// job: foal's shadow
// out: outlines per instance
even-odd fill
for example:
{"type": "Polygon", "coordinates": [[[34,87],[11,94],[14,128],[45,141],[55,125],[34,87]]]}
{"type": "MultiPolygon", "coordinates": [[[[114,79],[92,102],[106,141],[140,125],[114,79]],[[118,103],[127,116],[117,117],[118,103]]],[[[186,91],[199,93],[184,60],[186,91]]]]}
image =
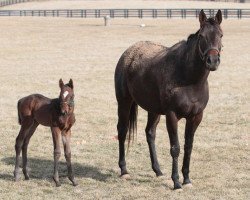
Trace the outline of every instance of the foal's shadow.
{"type": "MultiPolygon", "coordinates": [[[[53,165],[53,160],[50,160],[38,158],[28,158],[28,164],[30,179],[49,179],[52,177],[53,173],[54,163],[53,165]]],[[[96,167],[88,165],[72,162],[72,166],[74,170],[75,177],[77,178],[81,177],[88,178],[96,179],[95,180],[104,182],[108,179],[115,175],[115,172],[112,170],[108,170],[107,174],[102,172],[96,167]]],[[[59,164],[59,176],[62,178],[67,177],[67,166],[65,161],[60,161],[59,164]]],[[[13,157],[6,157],[8,158],[3,158],[2,161],[8,165],[12,165],[13,166],[13,170],[14,172],[15,158],[13,157]]],[[[9,180],[14,180],[13,175],[14,174],[0,173],[0,179],[9,180]]],[[[23,177],[22,170],[22,169],[20,169],[20,173],[23,177]]]]}

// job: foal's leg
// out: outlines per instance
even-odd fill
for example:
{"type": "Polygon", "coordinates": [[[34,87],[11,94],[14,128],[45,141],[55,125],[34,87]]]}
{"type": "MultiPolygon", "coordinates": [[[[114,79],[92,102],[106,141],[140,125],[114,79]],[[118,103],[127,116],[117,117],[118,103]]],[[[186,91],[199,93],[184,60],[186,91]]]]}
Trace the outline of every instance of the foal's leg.
{"type": "Polygon", "coordinates": [[[172,162],[172,175],[171,177],[174,183],[174,189],[180,189],[181,187],[181,185],[179,181],[178,166],[178,159],[180,151],[180,147],[178,138],[177,127],[178,120],[175,114],[176,113],[171,112],[166,115],[167,128],[170,140],[171,150],[170,148],[170,153],[172,157],[173,161],[172,162]]]}
{"type": "Polygon", "coordinates": [[[57,127],[51,127],[52,135],[53,139],[54,151],[54,173],[53,178],[55,182],[57,187],[61,186],[60,182],[59,181],[58,166],[58,162],[61,155],[60,144],[60,140],[61,130],[57,127]]]}
{"type": "Polygon", "coordinates": [[[182,171],[184,179],[183,184],[191,184],[191,182],[189,178],[189,170],[191,153],[192,151],[194,134],[197,128],[201,121],[202,120],[203,112],[201,112],[201,113],[193,117],[186,119],[185,136],[184,155],[182,171]]]}
{"type": "Polygon", "coordinates": [[[31,126],[27,135],[24,141],[22,148],[22,152],[23,166],[23,171],[25,178],[25,180],[29,180],[29,176],[27,168],[27,148],[31,137],[35,131],[38,125],[39,125],[38,123],[34,121],[33,125],[31,126]]]}
{"type": "Polygon", "coordinates": [[[126,102],[122,104],[121,103],[119,104],[118,102],[118,121],[117,128],[118,132],[119,148],[119,161],[118,163],[121,170],[121,177],[127,174],[128,174],[127,167],[126,169],[125,152],[125,145],[126,135],[128,131],[129,118],[130,110],[132,103],[131,99],[129,102],[126,102]]]}
{"type": "Polygon", "coordinates": [[[14,174],[15,181],[18,181],[19,177],[19,173],[20,159],[20,155],[26,136],[27,135],[29,130],[33,123],[33,120],[31,118],[27,117],[22,120],[21,128],[18,135],[16,139],[15,149],[16,153],[16,160],[14,174]]]}
{"type": "Polygon", "coordinates": [[[68,177],[71,182],[72,182],[73,186],[77,186],[77,184],[75,180],[74,179],[74,174],[72,169],[71,160],[71,155],[70,142],[71,132],[70,130],[65,133],[67,134],[62,134],[62,138],[64,149],[65,158],[67,163],[68,173],[68,177]]]}
{"type": "Polygon", "coordinates": [[[146,131],[147,142],[149,147],[150,155],[152,166],[153,171],[156,173],[156,176],[161,176],[163,175],[160,169],[159,164],[157,158],[155,147],[155,146],[156,128],[160,120],[160,115],[155,114],[148,112],[148,119],[146,128],[145,133],[146,131]]]}

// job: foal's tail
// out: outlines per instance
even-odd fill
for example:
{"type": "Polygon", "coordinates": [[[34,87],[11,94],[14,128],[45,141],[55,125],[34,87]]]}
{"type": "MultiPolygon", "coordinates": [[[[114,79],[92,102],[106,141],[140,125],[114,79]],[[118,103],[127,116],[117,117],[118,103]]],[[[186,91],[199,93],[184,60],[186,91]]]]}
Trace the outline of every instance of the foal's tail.
{"type": "Polygon", "coordinates": [[[19,109],[20,101],[19,100],[17,104],[18,118],[18,122],[20,126],[21,124],[21,119],[19,109]]]}
{"type": "Polygon", "coordinates": [[[132,136],[132,143],[134,140],[134,133],[136,133],[137,129],[137,119],[138,109],[138,105],[134,102],[133,101],[131,108],[130,107],[129,123],[129,128],[128,143],[127,154],[129,149],[131,138],[132,136]]]}

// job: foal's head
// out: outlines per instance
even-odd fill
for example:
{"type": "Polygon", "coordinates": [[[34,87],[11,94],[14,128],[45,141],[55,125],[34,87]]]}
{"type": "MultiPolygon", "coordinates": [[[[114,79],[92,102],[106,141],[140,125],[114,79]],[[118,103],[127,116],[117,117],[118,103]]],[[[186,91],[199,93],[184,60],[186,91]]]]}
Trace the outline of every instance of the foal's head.
{"type": "Polygon", "coordinates": [[[221,41],[223,34],[222,30],[220,26],[220,25],[222,21],[222,15],[221,10],[219,10],[214,18],[207,18],[206,15],[202,9],[199,15],[200,26],[200,30],[198,32],[198,44],[199,52],[201,59],[205,62],[206,68],[207,68],[212,71],[216,70],[218,67],[220,63],[220,54],[221,48],[222,46],[221,41]]]}
{"type": "Polygon", "coordinates": [[[73,112],[74,104],[74,94],[73,85],[73,81],[71,78],[69,82],[70,83],[64,84],[61,78],[59,81],[60,90],[61,89],[59,98],[60,104],[60,108],[62,115],[66,115],[71,113],[73,112]]]}

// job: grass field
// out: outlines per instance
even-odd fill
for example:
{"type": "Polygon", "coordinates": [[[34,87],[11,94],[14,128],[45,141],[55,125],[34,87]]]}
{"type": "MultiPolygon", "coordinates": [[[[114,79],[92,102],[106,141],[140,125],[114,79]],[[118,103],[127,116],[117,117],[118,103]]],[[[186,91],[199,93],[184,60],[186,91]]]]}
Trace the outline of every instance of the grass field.
{"type": "MultiPolygon", "coordinates": [[[[223,44],[224,46],[218,71],[211,73],[209,77],[210,91],[210,99],[204,114],[204,118],[195,136],[190,175],[193,181],[193,188],[177,192],[172,190],[173,185],[171,179],[171,158],[169,152],[169,142],[166,130],[164,116],[158,126],[156,143],[159,161],[164,174],[164,178],[156,178],[151,168],[148,149],[144,131],[146,123],[146,112],[140,108],[139,112],[137,141],[133,145],[127,158],[127,165],[131,175],[131,180],[124,181],[119,178],[118,157],[118,143],[116,139],[117,107],[115,97],[113,78],[115,66],[120,56],[127,47],[140,40],[150,40],[170,46],[198,30],[199,24],[197,19],[178,20],[154,19],[113,19],[110,27],[103,27],[103,19],[29,18],[2,17],[0,23],[2,28],[0,32],[1,45],[0,56],[0,95],[0,131],[1,135],[0,144],[0,199],[143,199],[250,199],[250,166],[249,157],[250,153],[249,144],[250,120],[249,113],[250,91],[249,87],[250,79],[249,57],[250,45],[250,31],[249,20],[226,20],[221,23],[224,33],[223,44]],[[18,99],[32,93],[40,93],[52,98],[57,97],[59,93],[58,79],[62,77],[66,82],[72,77],[75,83],[76,117],[77,121],[72,130],[72,161],[79,186],[73,187],[67,177],[65,158],[61,156],[60,171],[62,186],[57,188],[52,180],[53,168],[53,148],[51,134],[49,128],[39,127],[31,140],[28,152],[30,173],[31,180],[14,183],[13,179],[15,139],[20,128],[17,122],[16,104],[18,99]],[[139,27],[142,23],[146,24],[145,28],[139,27]]],[[[179,134],[181,149],[179,168],[181,168],[183,153],[183,145],[184,119],[179,124],[179,134]]]]}

